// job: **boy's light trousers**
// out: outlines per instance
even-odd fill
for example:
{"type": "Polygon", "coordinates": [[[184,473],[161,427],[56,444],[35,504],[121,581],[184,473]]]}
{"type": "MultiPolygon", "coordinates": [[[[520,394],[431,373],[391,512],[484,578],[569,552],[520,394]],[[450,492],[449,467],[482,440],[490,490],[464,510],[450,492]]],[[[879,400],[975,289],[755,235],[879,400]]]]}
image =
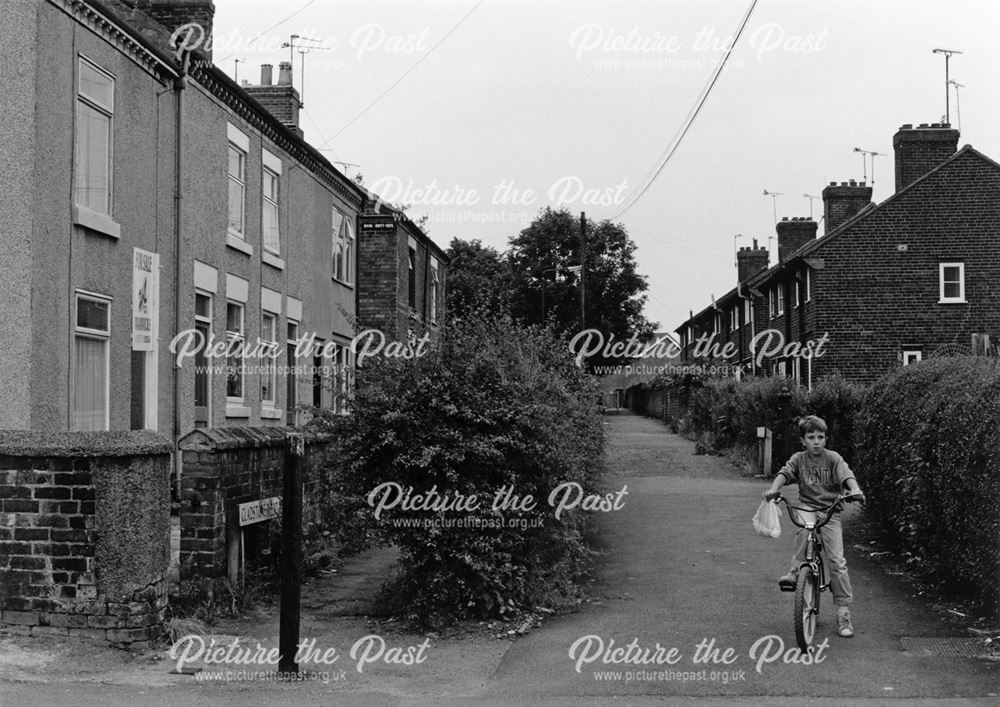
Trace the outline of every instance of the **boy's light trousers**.
{"type": "MultiPolygon", "coordinates": [[[[829,580],[834,604],[838,606],[849,606],[853,600],[852,588],[850,583],[844,551],[840,512],[836,512],[828,523],[818,530],[823,542],[825,567],[829,580]]],[[[803,529],[797,530],[791,567],[792,574],[797,572],[800,565],[804,560],[807,532],[803,529]]],[[[791,511],[798,514],[799,522],[817,521],[818,513],[791,511]]]]}

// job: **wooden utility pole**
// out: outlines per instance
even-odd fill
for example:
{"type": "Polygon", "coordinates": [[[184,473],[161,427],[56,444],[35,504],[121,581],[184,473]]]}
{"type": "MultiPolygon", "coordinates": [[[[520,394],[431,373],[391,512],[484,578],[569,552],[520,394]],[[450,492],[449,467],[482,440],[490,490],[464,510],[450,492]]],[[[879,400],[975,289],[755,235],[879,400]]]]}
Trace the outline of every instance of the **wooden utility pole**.
{"type": "Polygon", "coordinates": [[[579,236],[580,240],[580,325],[581,331],[586,330],[585,317],[585,283],[586,261],[586,219],[585,212],[581,212],[580,223],[580,232],[579,236]]]}
{"type": "Polygon", "coordinates": [[[279,631],[280,672],[298,673],[296,658],[299,642],[302,569],[302,475],[305,453],[304,436],[300,433],[289,433],[285,459],[283,481],[281,554],[280,618],[279,631]]]}

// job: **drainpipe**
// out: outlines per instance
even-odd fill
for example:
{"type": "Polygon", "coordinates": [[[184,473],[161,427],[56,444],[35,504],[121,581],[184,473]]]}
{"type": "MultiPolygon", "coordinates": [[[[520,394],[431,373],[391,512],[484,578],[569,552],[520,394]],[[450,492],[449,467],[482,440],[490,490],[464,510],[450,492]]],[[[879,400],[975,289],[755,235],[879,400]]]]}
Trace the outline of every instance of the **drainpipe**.
{"type": "MultiPolygon", "coordinates": [[[[179,75],[174,80],[174,90],[176,102],[175,129],[175,175],[174,196],[175,218],[175,278],[174,331],[175,335],[181,331],[181,300],[182,292],[181,281],[183,260],[181,256],[182,240],[182,215],[184,154],[182,141],[183,137],[184,93],[187,86],[187,75],[191,54],[189,50],[185,50],[179,55],[181,66],[179,75]]],[[[182,462],[179,441],[181,434],[181,385],[180,364],[175,356],[173,376],[173,401],[174,405],[173,438],[176,487],[176,495],[180,499],[181,489],[182,462]]]]}

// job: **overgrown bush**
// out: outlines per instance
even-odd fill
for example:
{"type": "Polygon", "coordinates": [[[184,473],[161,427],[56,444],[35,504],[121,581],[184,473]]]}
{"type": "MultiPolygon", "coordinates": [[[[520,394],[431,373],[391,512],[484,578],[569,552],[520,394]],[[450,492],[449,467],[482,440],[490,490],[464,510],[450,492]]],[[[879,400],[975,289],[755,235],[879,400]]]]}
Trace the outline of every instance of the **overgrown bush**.
{"type": "Polygon", "coordinates": [[[872,388],[858,422],[858,448],[857,473],[869,499],[869,517],[886,536],[928,573],[975,598],[983,609],[997,611],[997,580],[1000,575],[1000,367],[999,361],[983,358],[962,357],[935,359],[905,367],[879,380],[872,388]]]}
{"type": "Polygon", "coordinates": [[[849,460],[853,458],[856,415],[863,401],[866,388],[836,375],[818,382],[811,391],[784,378],[778,377],[747,378],[739,382],[732,378],[709,379],[692,389],[689,405],[680,425],[681,432],[696,441],[697,451],[704,453],[720,453],[734,449],[742,449],[755,455],[757,428],[762,426],[775,430],[781,423],[781,392],[787,387],[789,416],[793,422],[805,415],[814,414],[823,418],[829,425],[829,447],[845,455],[849,460]]]}
{"type": "Polygon", "coordinates": [[[583,538],[588,514],[578,509],[555,518],[548,496],[560,483],[575,482],[590,495],[603,470],[603,424],[595,406],[596,388],[574,363],[566,345],[544,329],[518,326],[508,318],[467,317],[450,328],[446,339],[421,358],[370,361],[359,371],[351,416],[324,421],[339,439],[337,489],[356,506],[339,511],[360,521],[379,540],[400,547],[401,573],[393,593],[410,618],[432,626],[471,616],[496,615],[576,599],[575,580],[590,556],[583,538]],[[478,508],[434,511],[396,507],[383,511],[379,520],[365,498],[384,483],[396,484],[412,498],[435,493],[439,499],[478,498],[478,508]],[[494,496],[505,488],[522,498],[530,493],[537,503],[532,511],[492,510],[494,496]]]}

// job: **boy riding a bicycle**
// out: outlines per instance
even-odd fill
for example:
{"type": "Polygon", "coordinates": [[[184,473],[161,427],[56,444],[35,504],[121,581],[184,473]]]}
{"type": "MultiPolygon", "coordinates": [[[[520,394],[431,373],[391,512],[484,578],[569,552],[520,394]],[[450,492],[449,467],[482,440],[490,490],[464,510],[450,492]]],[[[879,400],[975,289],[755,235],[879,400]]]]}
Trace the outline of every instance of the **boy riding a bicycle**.
{"type": "MultiPolygon", "coordinates": [[[[794,454],[776,475],[769,489],[762,494],[763,499],[770,501],[780,497],[779,489],[786,484],[798,484],[799,500],[804,508],[821,510],[836,501],[844,488],[853,496],[846,500],[864,502],[864,497],[851,470],[840,455],[826,448],[827,425],[821,418],[811,415],[801,419],[798,424],[801,440],[805,450],[794,454]]],[[[827,524],[820,529],[824,550],[830,569],[830,586],[837,609],[838,634],[843,637],[853,636],[854,631],[848,607],[853,599],[844,552],[839,508],[827,524]]],[[[805,552],[806,534],[801,530],[795,537],[795,547],[790,571],[779,579],[779,586],[784,591],[794,591],[797,573],[805,552]]]]}

